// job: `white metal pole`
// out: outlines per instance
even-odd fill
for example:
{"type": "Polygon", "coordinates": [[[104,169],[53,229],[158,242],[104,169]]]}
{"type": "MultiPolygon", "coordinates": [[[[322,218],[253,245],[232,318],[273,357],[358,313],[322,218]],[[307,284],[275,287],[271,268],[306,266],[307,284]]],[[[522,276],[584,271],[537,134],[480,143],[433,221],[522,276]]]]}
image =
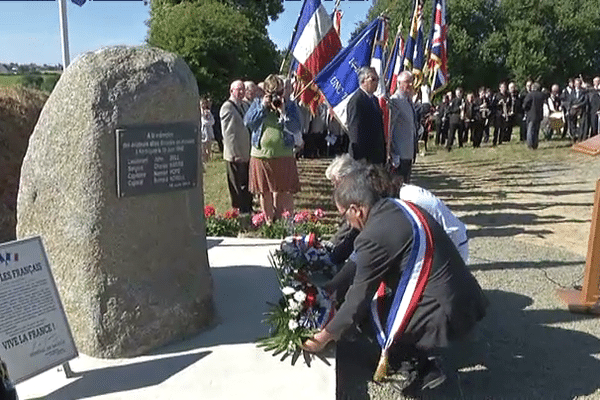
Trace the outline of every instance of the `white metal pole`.
{"type": "Polygon", "coordinates": [[[69,48],[68,39],[67,15],[66,0],[59,0],[60,27],[61,35],[62,53],[63,71],[67,68],[70,62],[69,48]]]}

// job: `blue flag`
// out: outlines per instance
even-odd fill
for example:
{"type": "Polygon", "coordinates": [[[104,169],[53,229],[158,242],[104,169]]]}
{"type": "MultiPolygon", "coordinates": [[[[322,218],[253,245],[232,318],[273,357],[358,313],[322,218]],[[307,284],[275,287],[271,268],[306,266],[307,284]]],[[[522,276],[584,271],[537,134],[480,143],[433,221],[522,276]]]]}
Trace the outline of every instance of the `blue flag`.
{"type": "Polygon", "coordinates": [[[73,3],[79,6],[81,6],[87,1],[85,0],[71,0],[73,3]]]}
{"type": "Polygon", "coordinates": [[[326,100],[332,108],[341,124],[346,128],[347,126],[347,116],[346,105],[355,91],[359,89],[358,73],[361,67],[370,65],[374,39],[379,26],[383,23],[382,19],[378,18],[373,21],[344,49],[339,52],[336,56],[314,79],[315,84],[318,86],[326,100]]]}

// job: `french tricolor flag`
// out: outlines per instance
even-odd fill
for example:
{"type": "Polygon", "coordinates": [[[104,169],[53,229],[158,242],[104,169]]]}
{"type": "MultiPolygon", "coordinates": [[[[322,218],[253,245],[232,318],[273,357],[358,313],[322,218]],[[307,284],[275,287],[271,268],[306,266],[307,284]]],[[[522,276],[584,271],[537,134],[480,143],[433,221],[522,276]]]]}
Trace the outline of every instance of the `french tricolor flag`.
{"type": "Polygon", "coordinates": [[[319,0],[305,0],[300,14],[296,31],[291,45],[292,53],[298,62],[314,76],[333,58],[341,48],[341,43],[338,33],[335,31],[332,19],[319,0]]]}
{"type": "Polygon", "coordinates": [[[292,54],[298,63],[296,73],[301,83],[300,92],[300,101],[306,105],[315,113],[321,97],[316,88],[312,86],[313,77],[317,75],[341,49],[341,42],[337,31],[335,30],[333,20],[319,0],[305,0],[297,24],[292,40],[291,49],[292,54]]]}
{"type": "Polygon", "coordinates": [[[391,57],[386,68],[386,83],[388,86],[388,92],[391,96],[395,93],[397,84],[397,78],[399,74],[402,70],[402,61],[405,43],[401,33],[402,25],[400,23],[394,44],[391,57]]]}

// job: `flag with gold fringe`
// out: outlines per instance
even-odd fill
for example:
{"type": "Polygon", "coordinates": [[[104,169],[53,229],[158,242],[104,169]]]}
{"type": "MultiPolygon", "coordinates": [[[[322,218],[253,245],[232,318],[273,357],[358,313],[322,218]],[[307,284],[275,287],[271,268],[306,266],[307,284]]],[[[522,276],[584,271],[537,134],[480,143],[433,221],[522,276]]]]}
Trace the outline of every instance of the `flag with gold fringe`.
{"type": "Polygon", "coordinates": [[[431,32],[429,41],[431,47],[429,53],[428,65],[429,79],[432,95],[442,90],[448,83],[449,78],[447,68],[447,32],[446,9],[446,0],[434,0],[431,32]]]}

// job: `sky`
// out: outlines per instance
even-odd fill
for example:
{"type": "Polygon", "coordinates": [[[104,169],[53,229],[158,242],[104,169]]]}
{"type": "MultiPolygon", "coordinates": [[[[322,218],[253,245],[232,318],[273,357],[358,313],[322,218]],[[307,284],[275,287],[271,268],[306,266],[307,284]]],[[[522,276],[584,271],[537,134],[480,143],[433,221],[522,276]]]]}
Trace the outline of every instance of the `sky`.
{"type": "MultiPolygon", "coordinates": [[[[0,0],[0,63],[39,64],[57,65],[62,62],[58,1],[33,0],[25,1],[14,1],[0,0]]],[[[144,44],[148,29],[145,22],[149,19],[149,6],[138,0],[121,1],[117,0],[109,1],[91,0],[80,7],[67,0],[67,22],[70,58],[72,62],[79,54],[105,46],[120,45],[139,45],[144,44]]],[[[303,2],[299,0],[284,0],[284,12],[280,14],[278,20],[268,26],[269,35],[275,44],[281,49],[287,48],[303,2]]],[[[342,44],[346,45],[352,32],[358,23],[364,20],[372,2],[368,0],[343,0],[340,7],[344,13],[342,20],[342,44]]],[[[322,0],[323,5],[330,13],[336,1],[322,0]]]]}

